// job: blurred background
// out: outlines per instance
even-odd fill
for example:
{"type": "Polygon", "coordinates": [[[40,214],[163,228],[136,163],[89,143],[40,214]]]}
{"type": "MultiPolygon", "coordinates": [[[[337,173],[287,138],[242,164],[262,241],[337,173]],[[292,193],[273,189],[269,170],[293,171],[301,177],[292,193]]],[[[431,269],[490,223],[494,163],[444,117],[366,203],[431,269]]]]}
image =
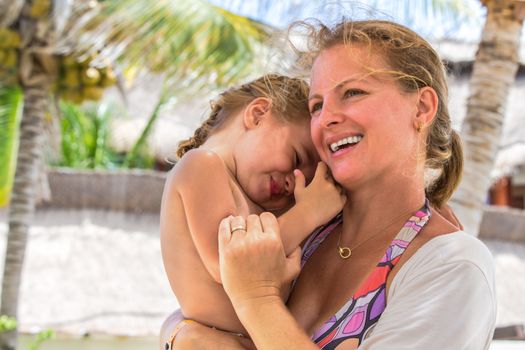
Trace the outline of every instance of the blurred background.
{"type": "MultiPolygon", "coordinates": [[[[295,57],[286,43],[286,29],[291,22],[312,17],[331,24],[343,16],[353,19],[388,19],[407,25],[431,42],[442,57],[449,73],[449,105],[454,127],[463,137],[466,159],[464,180],[450,204],[468,231],[483,240],[496,259],[498,315],[493,349],[525,349],[525,114],[525,53],[522,30],[525,7],[523,0],[409,0],[405,1],[197,0],[0,0],[0,276],[2,283],[0,306],[0,348],[7,349],[151,349],[157,347],[157,336],[162,320],[178,306],[164,273],[159,246],[159,214],[162,189],[179,141],[189,137],[207,116],[210,100],[227,86],[243,82],[267,72],[296,74],[295,57]]],[[[293,40],[300,40],[302,33],[292,33],[293,40]]]]}

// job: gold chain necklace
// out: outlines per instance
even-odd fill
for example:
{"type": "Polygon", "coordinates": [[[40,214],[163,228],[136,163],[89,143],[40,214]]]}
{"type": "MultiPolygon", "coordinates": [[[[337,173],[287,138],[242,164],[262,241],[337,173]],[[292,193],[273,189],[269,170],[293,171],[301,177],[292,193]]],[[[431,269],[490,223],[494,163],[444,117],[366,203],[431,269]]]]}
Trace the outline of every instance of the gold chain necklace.
{"type": "Polygon", "coordinates": [[[338,252],[341,258],[343,259],[347,259],[352,255],[352,251],[354,250],[371,239],[376,236],[389,226],[384,227],[386,228],[380,230],[373,235],[369,237],[354,247],[352,249],[346,246],[341,247],[340,243],[342,235],[343,229],[342,231],[342,226],[340,232],[337,247],[338,245],[338,252]]]}
{"type": "Polygon", "coordinates": [[[406,213],[401,216],[396,217],[391,223],[379,230],[375,233],[351,249],[350,247],[340,245],[343,231],[342,224],[341,227],[341,231],[340,231],[337,245],[339,256],[343,259],[347,259],[352,255],[352,251],[370,240],[375,237],[380,233],[381,233],[396,222],[398,219],[402,217],[410,214],[410,219],[415,211],[409,211],[411,212],[406,213]]]}

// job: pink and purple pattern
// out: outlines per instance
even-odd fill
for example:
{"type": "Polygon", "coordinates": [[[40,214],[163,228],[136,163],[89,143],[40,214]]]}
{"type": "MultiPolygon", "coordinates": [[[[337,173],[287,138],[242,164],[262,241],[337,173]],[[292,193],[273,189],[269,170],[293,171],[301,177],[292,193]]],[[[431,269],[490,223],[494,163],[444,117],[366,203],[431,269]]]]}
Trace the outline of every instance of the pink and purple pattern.
{"type": "MultiPolygon", "coordinates": [[[[311,336],[320,349],[334,349],[342,342],[349,339],[355,339],[357,347],[372,330],[386,307],[386,283],[389,273],[399,260],[411,241],[430,219],[430,211],[428,201],[425,201],[425,205],[412,216],[405,224],[391,244],[375,268],[350,299],[311,336]]],[[[342,215],[340,214],[330,222],[315,232],[307,242],[303,251],[302,264],[303,266],[322,242],[342,221],[342,215]]]]}

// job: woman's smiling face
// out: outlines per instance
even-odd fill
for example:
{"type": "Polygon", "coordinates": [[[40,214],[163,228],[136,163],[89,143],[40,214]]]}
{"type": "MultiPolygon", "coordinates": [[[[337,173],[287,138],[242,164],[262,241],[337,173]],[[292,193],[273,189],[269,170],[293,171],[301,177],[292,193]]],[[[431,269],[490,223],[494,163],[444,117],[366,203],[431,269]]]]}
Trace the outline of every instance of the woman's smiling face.
{"type": "Polygon", "coordinates": [[[409,93],[402,91],[392,74],[386,73],[389,69],[381,56],[368,47],[357,45],[337,45],[323,51],[317,58],[312,68],[309,107],[311,115],[311,133],[313,142],[322,160],[328,164],[335,179],[347,189],[352,189],[374,180],[381,181],[382,177],[405,173],[415,164],[418,137],[413,125],[417,110],[417,93],[409,93]]]}

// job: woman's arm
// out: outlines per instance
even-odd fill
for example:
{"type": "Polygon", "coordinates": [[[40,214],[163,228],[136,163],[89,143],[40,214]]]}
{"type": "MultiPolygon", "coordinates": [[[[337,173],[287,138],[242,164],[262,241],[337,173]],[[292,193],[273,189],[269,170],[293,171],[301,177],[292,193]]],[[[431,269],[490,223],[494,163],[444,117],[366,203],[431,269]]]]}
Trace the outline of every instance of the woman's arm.
{"type": "Polygon", "coordinates": [[[230,227],[245,223],[242,217],[232,217],[222,220],[219,229],[219,251],[221,275],[223,285],[231,300],[237,314],[247,330],[255,345],[259,350],[298,349],[304,350],[317,348],[291,315],[280,297],[282,286],[290,282],[299,272],[300,249],[296,249],[289,257],[286,256],[279,233],[279,226],[275,217],[269,213],[264,213],[259,216],[251,215],[246,220],[247,231],[235,231],[232,235],[230,227]]]}
{"type": "Polygon", "coordinates": [[[160,336],[160,350],[179,350],[183,349],[186,350],[190,349],[194,350],[198,349],[217,350],[256,350],[253,344],[249,339],[225,332],[214,329],[194,321],[186,324],[177,331],[175,329],[184,319],[180,309],[169,315],[161,327],[160,336]],[[174,331],[177,332],[175,337],[172,340],[170,345],[169,341],[174,331]],[[168,348],[166,345],[168,342],[168,348]]]}
{"type": "Polygon", "coordinates": [[[257,350],[249,339],[208,327],[195,322],[194,322],[183,327],[176,336],[173,342],[172,350],[257,350]]]}

